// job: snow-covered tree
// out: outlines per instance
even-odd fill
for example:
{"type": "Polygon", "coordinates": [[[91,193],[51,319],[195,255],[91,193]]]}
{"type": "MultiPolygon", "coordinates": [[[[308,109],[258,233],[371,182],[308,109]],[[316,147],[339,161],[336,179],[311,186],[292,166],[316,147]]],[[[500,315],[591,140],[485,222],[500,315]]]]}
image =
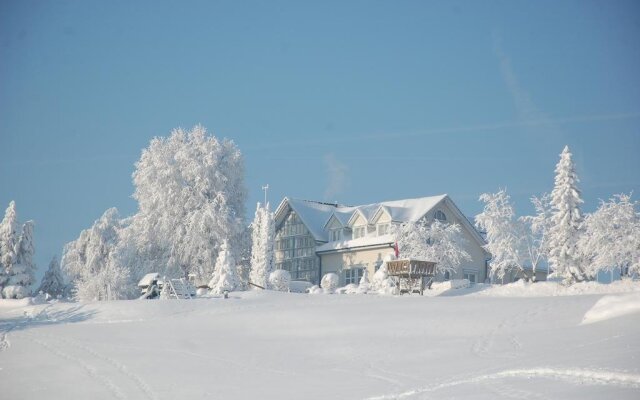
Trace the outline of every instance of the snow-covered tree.
{"type": "Polygon", "coordinates": [[[423,219],[415,223],[409,222],[394,228],[395,233],[400,252],[403,257],[407,257],[421,259],[428,261],[436,262],[436,270],[441,273],[448,271],[453,272],[462,262],[471,260],[471,258],[464,248],[465,239],[462,235],[460,226],[457,224],[451,224],[443,223],[437,220],[431,223],[423,219]]]}
{"type": "Polygon", "coordinates": [[[581,257],[578,245],[583,217],[579,206],[583,203],[578,185],[579,181],[569,149],[566,145],[560,156],[560,160],[556,167],[555,185],[551,195],[551,204],[553,212],[551,225],[549,231],[549,262],[555,273],[565,278],[567,282],[584,280],[586,277],[583,269],[581,257]]]}
{"type": "Polygon", "coordinates": [[[55,255],[51,261],[38,289],[36,293],[46,293],[53,297],[64,296],[66,293],[66,287],[57,257],[55,255]]]}
{"type": "Polygon", "coordinates": [[[255,284],[267,288],[269,274],[274,270],[274,239],[275,235],[274,218],[273,214],[269,210],[269,205],[262,207],[258,202],[254,220],[252,224],[252,239],[251,268],[250,281],[255,284]]]}
{"type": "Polygon", "coordinates": [[[552,211],[550,201],[550,195],[546,193],[540,197],[532,196],[531,201],[536,211],[535,216],[524,216],[519,218],[526,232],[525,239],[525,245],[529,260],[533,270],[533,276],[535,280],[535,274],[540,264],[549,258],[549,233],[552,222],[552,211]]]}
{"type": "Polygon", "coordinates": [[[16,261],[15,247],[17,242],[17,232],[18,224],[17,215],[15,207],[15,202],[11,201],[5,212],[4,217],[0,225],[0,291],[8,280],[7,273],[16,261]]]}
{"type": "Polygon", "coordinates": [[[362,293],[366,294],[370,289],[371,285],[368,274],[368,270],[369,269],[365,268],[363,270],[363,274],[360,280],[357,291],[358,293],[362,293]]]}
{"type": "Polygon", "coordinates": [[[168,138],[154,138],[137,163],[133,178],[135,189],[134,197],[138,202],[139,210],[123,233],[123,240],[126,246],[120,249],[118,258],[127,262],[133,268],[132,275],[137,279],[149,272],[156,272],[171,277],[185,277],[190,273],[195,274],[196,283],[204,283],[212,276],[221,242],[227,240],[234,254],[240,254],[241,240],[244,224],[246,190],[244,186],[244,163],[240,152],[232,141],[209,136],[203,126],[195,126],[192,131],[174,130],[168,138]]]}
{"type": "Polygon", "coordinates": [[[395,286],[395,284],[388,274],[387,262],[395,259],[395,255],[393,253],[388,255],[384,258],[383,262],[379,268],[375,273],[372,280],[371,285],[372,290],[382,294],[386,294],[390,292],[395,286]]]}
{"type": "Polygon", "coordinates": [[[289,271],[280,269],[272,271],[269,277],[269,287],[274,290],[279,291],[285,292],[289,291],[290,286],[291,278],[289,271]]]}
{"type": "Polygon", "coordinates": [[[618,194],[607,202],[601,202],[600,207],[592,214],[586,216],[584,222],[585,234],[580,237],[579,246],[585,255],[586,271],[590,278],[595,277],[599,271],[611,271],[617,268],[623,270],[628,268],[631,273],[640,272],[640,216],[636,210],[638,203],[632,200],[630,195],[618,194]]]}
{"type": "Polygon", "coordinates": [[[8,279],[3,290],[3,295],[7,298],[21,298],[31,295],[31,286],[34,282],[35,278],[35,269],[34,256],[35,250],[33,240],[33,233],[34,221],[28,221],[23,225],[21,234],[15,246],[15,263],[6,269],[8,279]]]}
{"type": "Polygon", "coordinates": [[[321,287],[325,293],[333,293],[337,288],[339,284],[339,276],[335,273],[327,273],[322,277],[321,282],[321,287]]]}
{"type": "Polygon", "coordinates": [[[491,254],[490,267],[491,280],[503,280],[507,272],[514,271],[523,272],[526,261],[522,249],[524,232],[521,225],[515,219],[515,213],[510,201],[510,197],[504,188],[495,193],[485,193],[480,196],[479,200],[485,203],[483,211],[475,217],[476,226],[486,232],[487,243],[484,247],[491,254]]]}
{"type": "Polygon", "coordinates": [[[91,228],[81,232],[79,238],[65,246],[60,268],[69,278],[75,298],[81,301],[108,300],[122,299],[129,296],[133,287],[128,268],[115,260],[115,250],[118,244],[119,233],[122,228],[116,208],[111,208],[104,213],[101,218],[96,221],[91,228]]]}
{"type": "Polygon", "coordinates": [[[212,293],[217,294],[221,294],[225,291],[231,292],[239,286],[239,278],[236,264],[227,241],[224,240],[218,254],[213,275],[209,283],[212,293]]]}

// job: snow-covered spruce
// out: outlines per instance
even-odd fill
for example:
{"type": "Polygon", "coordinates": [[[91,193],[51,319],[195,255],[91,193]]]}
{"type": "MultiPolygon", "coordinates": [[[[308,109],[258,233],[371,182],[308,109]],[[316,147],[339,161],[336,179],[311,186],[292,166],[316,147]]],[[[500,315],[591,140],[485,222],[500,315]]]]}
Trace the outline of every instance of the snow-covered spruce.
{"type": "Polygon", "coordinates": [[[4,217],[0,225],[0,294],[8,278],[7,271],[11,269],[16,260],[15,248],[17,241],[17,235],[18,223],[15,202],[11,201],[5,212],[4,217]]]}
{"type": "Polygon", "coordinates": [[[37,293],[41,292],[55,298],[58,297],[62,297],[66,295],[66,287],[57,257],[55,255],[49,264],[48,268],[44,275],[39,288],[37,289],[37,293]]]}
{"type": "Polygon", "coordinates": [[[562,276],[567,282],[584,281],[587,277],[583,268],[578,243],[581,233],[581,226],[583,219],[580,206],[583,202],[578,185],[579,181],[569,149],[566,145],[560,156],[560,160],[556,167],[555,185],[551,195],[551,204],[553,212],[551,225],[549,229],[549,262],[551,267],[557,275],[562,276]]]}
{"type": "Polygon", "coordinates": [[[7,277],[6,283],[2,291],[5,298],[23,298],[31,295],[31,287],[35,280],[35,265],[34,258],[35,250],[33,240],[33,233],[34,221],[27,221],[22,228],[22,232],[15,247],[15,263],[6,269],[7,277]]]}
{"type": "Polygon", "coordinates": [[[270,212],[268,202],[263,208],[258,202],[254,220],[251,226],[252,233],[251,271],[249,280],[254,284],[262,287],[267,288],[269,276],[274,269],[274,239],[275,235],[274,218],[273,213],[270,212]]]}
{"type": "Polygon", "coordinates": [[[209,287],[211,288],[211,293],[216,294],[223,294],[225,291],[230,292],[236,289],[240,283],[236,264],[230,246],[229,248],[228,241],[224,240],[218,254],[213,275],[209,283],[209,287]]]}
{"type": "Polygon", "coordinates": [[[133,288],[128,268],[115,260],[115,251],[119,241],[119,234],[122,228],[116,208],[111,208],[104,213],[101,218],[96,221],[91,228],[81,232],[79,238],[65,246],[61,263],[61,269],[69,278],[73,287],[72,291],[75,298],[81,301],[112,300],[127,298],[133,288]]]}

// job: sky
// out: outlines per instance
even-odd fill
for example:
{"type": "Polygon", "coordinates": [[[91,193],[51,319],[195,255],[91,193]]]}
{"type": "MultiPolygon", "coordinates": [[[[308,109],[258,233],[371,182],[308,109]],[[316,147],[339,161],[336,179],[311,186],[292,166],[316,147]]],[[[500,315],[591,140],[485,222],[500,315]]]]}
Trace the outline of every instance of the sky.
{"type": "Polygon", "coordinates": [[[174,128],[203,124],[214,136],[232,138],[245,156],[249,213],[264,196],[262,185],[269,184],[268,200],[275,206],[285,196],[353,205],[447,193],[469,217],[481,212],[480,193],[507,189],[520,216],[532,212],[529,197],[551,191],[558,155],[567,144],[574,155],[587,213],[596,209],[599,201],[620,192],[640,194],[640,3],[636,1],[268,1],[55,1],[1,0],[0,5],[0,209],[15,200],[20,221],[36,220],[35,241],[40,276],[51,258],[110,207],[117,207],[123,217],[136,213],[131,176],[137,159],[153,137],[169,135],[174,128]]]}

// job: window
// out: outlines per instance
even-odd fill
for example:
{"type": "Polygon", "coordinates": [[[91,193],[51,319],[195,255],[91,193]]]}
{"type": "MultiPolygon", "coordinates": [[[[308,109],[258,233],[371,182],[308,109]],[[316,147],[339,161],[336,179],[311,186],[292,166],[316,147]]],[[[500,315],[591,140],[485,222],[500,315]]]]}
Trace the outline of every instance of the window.
{"type": "Polygon", "coordinates": [[[342,229],[332,229],[330,232],[330,241],[338,241],[342,239],[342,233],[341,235],[342,229]]]}
{"type": "Polygon", "coordinates": [[[363,268],[351,268],[345,270],[345,284],[358,284],[363,275],[363,268]]]}
{"type": "Polygon", "coordinates": [[[379,224],[377,227],[378,235],[379,236],[385,235],[389,233],[389,224],[387,223],[383,224],[379,224]]]}
{"type": "Polygon", "coordinates": [[[444,222],[447,220],[446,216],[444,212],[440,210],[436,210],[434,214],[434,219],[444,222]]]}
{"type": "Polygon", "coordinates": [[[445,271],[444,276],[444,280],[447,281],[451,279],[450,276],[450,271],[445,271]]]}
{"type": "Polygon", "coordinates": [[[292,280],[307,280],[313,283],[318,283],[318,262],[315,253],[315,240],[311,235],[296,213],[292,211],[285,219],[283,224],[277,228],[275,240],[275,260],[276,268],[290,271],[292,280]]]}
{"type": "Polygon", "coordinates": [[[353,238],[355,239],[360,238],[365,236],[365,226],[358,226],[353,228],[353,238]]]}
{"type": "Polygon", "coordinates": [[[463,278],[469,280],[470,283],[476,283],[476,273],[474,272],[466,272],[465,270],[463,278]]]}

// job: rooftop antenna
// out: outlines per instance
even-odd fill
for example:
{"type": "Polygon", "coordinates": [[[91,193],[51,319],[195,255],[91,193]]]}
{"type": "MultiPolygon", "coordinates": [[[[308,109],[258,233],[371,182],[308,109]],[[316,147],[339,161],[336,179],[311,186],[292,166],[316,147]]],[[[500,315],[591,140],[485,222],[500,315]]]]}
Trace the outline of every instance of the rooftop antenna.
{"type": "Polygon", "coordinates": [[[267,194],[269,187],[269,185],[267,184],[264,186],[262,186],[262,190],[264,190],[264,207],[268,206],[267,205],[267,194]]]}

